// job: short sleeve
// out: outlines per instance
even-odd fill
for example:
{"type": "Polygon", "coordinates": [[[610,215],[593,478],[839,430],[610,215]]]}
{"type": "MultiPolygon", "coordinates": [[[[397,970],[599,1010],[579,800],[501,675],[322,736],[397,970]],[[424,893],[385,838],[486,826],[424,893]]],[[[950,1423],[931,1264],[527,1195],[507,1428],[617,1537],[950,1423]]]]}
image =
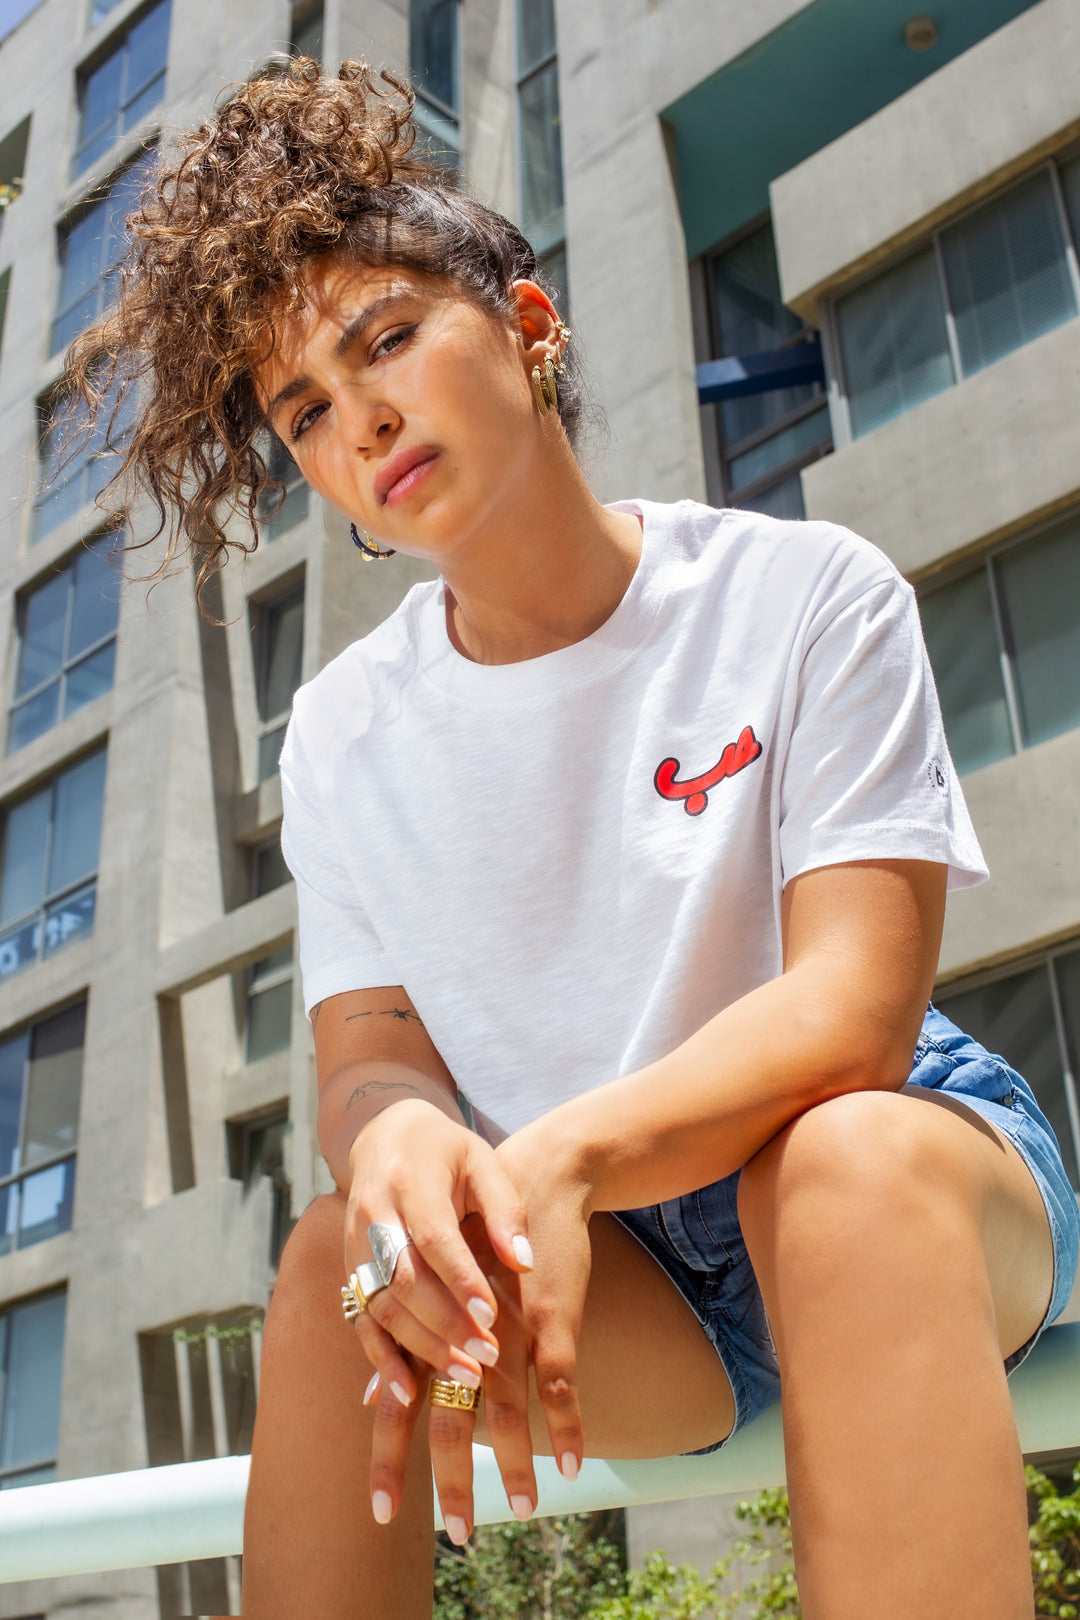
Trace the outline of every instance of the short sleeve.
{"type": "Polygon", "coordinates": [[[329,996],[347,991],[400,983],[400,975],[383,949],[368,918],[319,795],[301,743],[294,713],[282,752],[280,767],[283,805],[282,852],[296,882],[299,926],[299,952],[306,1012],[329,996]]]}
{"type": "Polygon", "coordinates": [[[868,586],[839,609],[821,609],[810,622],[804,644],[794,716],[782,766],[780,794],[780,850],[784,884],[805,870],[860,859],[919,859],[948,865],[950,888],[971,886],[988,875],[949,753],[913,590],[894,572],[868,586]]]}

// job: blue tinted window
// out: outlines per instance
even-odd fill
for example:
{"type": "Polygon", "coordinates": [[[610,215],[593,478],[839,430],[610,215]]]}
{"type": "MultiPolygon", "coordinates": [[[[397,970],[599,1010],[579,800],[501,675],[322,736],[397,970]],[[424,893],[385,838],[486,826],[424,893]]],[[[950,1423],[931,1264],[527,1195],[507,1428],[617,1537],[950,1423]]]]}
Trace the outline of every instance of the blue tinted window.
{"type": "Polygon", "coordinates": [[[159,0],[157,4],[128,27],[112,51],[84,74],[80,83],[79,129],[73,168],[76,175],[96,161],[164,95],[171,0],[159,0]]]}

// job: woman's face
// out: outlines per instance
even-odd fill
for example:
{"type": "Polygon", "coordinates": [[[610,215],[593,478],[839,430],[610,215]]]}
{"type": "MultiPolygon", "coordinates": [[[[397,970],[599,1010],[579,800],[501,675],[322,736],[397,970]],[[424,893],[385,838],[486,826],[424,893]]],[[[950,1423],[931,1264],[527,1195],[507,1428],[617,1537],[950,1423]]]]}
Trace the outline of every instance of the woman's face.
{"type": "MultiPolygon", "coordinates": [[[[359,527],[387,546],[438,562],[494,522],[537,472],[545,435],[533,403],[529,375],[537,356],[526,350],[522,332],[468,300],[447,283],[399,267],[360,269],[332,261],[314,267],[306,281],[306,307],[275,324],[275,350],[256,372],[256,384],[271,426],[290,451],[311,486],[359,527]]],[[[548,301],[538,292],[534,319],[549,332],[554,328],[548,301]]]]}

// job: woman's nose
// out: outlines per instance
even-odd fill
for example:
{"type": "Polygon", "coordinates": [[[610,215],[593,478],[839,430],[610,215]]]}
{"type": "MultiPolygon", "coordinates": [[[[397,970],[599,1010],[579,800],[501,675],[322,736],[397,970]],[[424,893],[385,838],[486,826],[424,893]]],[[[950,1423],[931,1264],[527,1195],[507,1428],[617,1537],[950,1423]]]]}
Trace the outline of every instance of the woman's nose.
{"type": "Polygon", "coordinates": [[[366,397],[362,391],[344,389],[336,402],[343,433],[351,447],[360,452],[383,450],[402,425],[401,415],[386,402],[366,397]]]}

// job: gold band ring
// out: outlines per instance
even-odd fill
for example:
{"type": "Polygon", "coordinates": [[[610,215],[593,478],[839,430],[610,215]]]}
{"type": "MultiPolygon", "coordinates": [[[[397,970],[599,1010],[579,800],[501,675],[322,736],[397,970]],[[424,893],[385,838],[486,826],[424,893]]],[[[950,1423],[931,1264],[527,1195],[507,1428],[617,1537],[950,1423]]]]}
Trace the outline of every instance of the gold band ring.
{"type": "Polygon", "coordinates": [[[434,1406],[466,1411],[475,1411],[479,1405],[480,1391],[456,1381],[436,1378],[431,1381],[429,1396],[429,1403],[434,1406]]]}
{"type": "Polygon", "coordinates": [[[350,1275],[348,1285],[342,1286],[341,1291],[343,1312],[346,1320],[350,1322],[368,1311],[369,1300],[386,1285],[382,1282],[376,1267],[371,1263],[367,1263],[350,1275]]]}

